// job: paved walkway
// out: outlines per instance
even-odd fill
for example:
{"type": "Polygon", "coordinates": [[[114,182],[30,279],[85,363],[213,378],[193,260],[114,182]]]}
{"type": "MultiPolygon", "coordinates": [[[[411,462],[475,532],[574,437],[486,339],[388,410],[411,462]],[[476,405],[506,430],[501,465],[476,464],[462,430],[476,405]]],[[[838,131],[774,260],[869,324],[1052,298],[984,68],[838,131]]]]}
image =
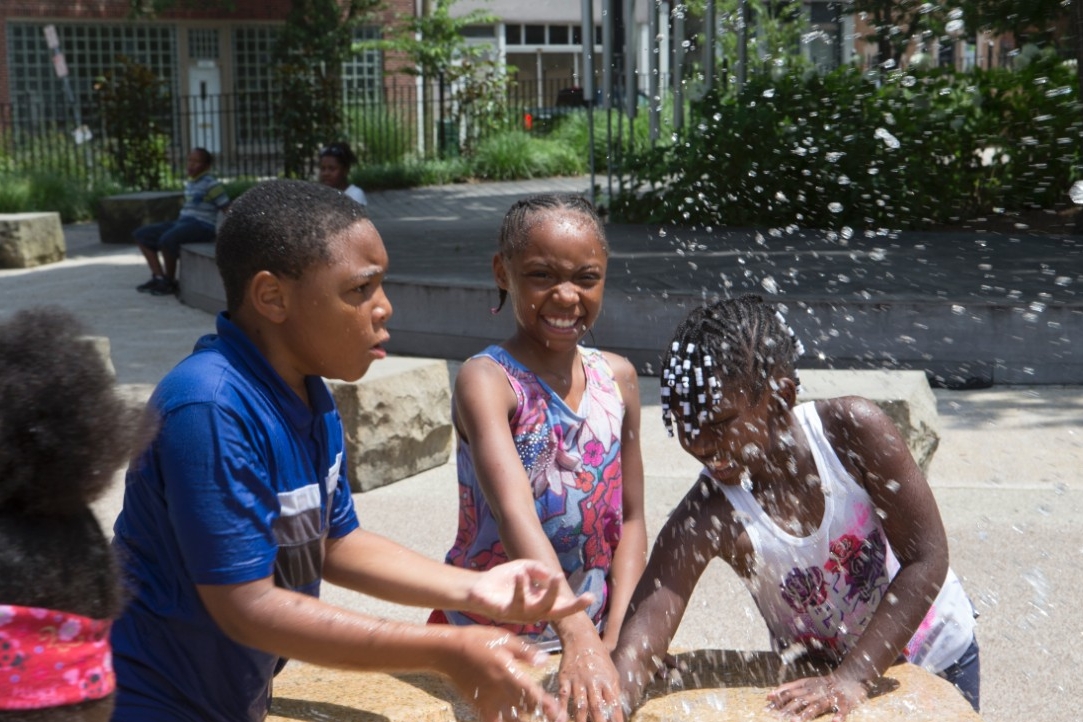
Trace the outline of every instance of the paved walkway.
{"type": "MultiPolygon", "coordinates": [[[[1078,569],[1083,563],[1080,535],[1083,507],[1079,470],[1083,468],[1083,381],[1071,386],[1000,387],[974,391],[936,391],[941,422],[941,444],[929,473],[949,535],[953,563],[981,615],[978,634],[982,646],[984,718],[989,722],[1078,721],[1077,676],[1083,665],[1083,618],[1076,607],[1078,569]]],[[[68,307],[86,320],[94,333],[109,337],[119,382],[134,393],[143,393],[188,352],[197,336],[214,328],[212,316],[168,298],[148,297],[133,290],[146,276],[145,264],[134,248],[101,246],[93,224],[66,227],[70,259],[37,269],[0,271],[0,317],[23,307],[50,302],[68,307]]],[[[557,189],[585,190],[582,178],[549,182],[465,186],[371,194],[373,216],[389,247],[394,266],[406,266],[414,255],[426,264],[425,239],[455,237],[487,258],[495,242],[495,222],[522,191],[557,189]]],[[[987,258],[957,257],[960,249],[931,242],[890,271],[901,274],[911,263],[915,285],[925,276],[938,278],[931,300],[950,303],[938,290],[961,288],[952,281],[966,270],[1005,274],[974,287],[1005,302],[1024,297],[1041,319],[1043,302],[1077,309],[1082,270],[1076,238],[1048,244],[1050,256],[1019,240],[970,238],[970,245],[987,258]],[[1021,251],[1006,265],[989,249],[1002,242],[1021,251]]],[[[357,497],[362,524],[439,559],[456,532],[455,468],[449,464],[357,497]]],[[[702,579],[675,643],[693,648],[763,649],[767,635],[744,589],[722,565],[714,563],[702,579]]],[[[648,528],[653,534],[694,478],[696,466],[662,430],[653,379],[643,378],[643,443],[647,482],[648,528]]],[[[893,281],[884,268],[858,277],[851,254],[838,246],[814,273],[810,264],[818,252],[810,249],[793,268],[797,275],[772,273],[795,292],[816,282],[844,293],[893,281]]],[[[331,588],[326,596],[335,603],[395,618],[423,621],[427,611],[396,608],[331,588]]],[[[682,237],[686,273],[693,274],[711,258],[707,250],[688,246],[690,236],[653,229],[653,238],[663,244],[682,237]]],[[[120,483],[96,506],[103,523],[110,525],[119,508],[120,483]]],[[[752,236],[753,243],[778,259],[791,253],[778,245],[797,241],[765,237],[762,245],[752,236]]],[[[899,238],[868,239],[893,253],[906,253],[899,238]]],[[[726,266],[732,279],[746,278],[731,258],[726,266]]],[[[619,234],[611,230],[616,255],[623,252],[619,234]]],[[[650,256],[627,260],[651,268],[650,256]]],[[[715,274],[707,287],[716,289],[720,280],[715,274]]]]}

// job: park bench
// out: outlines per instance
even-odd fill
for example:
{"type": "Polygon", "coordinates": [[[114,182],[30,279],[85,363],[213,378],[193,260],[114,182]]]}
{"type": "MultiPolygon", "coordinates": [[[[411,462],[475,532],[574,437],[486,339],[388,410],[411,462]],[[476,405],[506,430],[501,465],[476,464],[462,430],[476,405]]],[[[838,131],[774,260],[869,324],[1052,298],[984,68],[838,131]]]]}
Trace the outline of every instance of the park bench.
{"type": "Polygon", "coordinates": [[[176,220],[183,205],[185,195],[180,191],[144,191],[108,196],[99,201],[98,217],[100,239],[102,243],[115,244],[133,244],[132,232],[140,227],[154,223],[176,220]]]}

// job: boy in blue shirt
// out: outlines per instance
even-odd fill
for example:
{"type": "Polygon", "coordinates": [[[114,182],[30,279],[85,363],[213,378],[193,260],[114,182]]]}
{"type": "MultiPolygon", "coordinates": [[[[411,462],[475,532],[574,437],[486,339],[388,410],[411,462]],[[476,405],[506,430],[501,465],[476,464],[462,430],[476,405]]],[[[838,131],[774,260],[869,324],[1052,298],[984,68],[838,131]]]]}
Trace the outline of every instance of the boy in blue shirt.
{"type": "Polygon", "coordinates": [[[132,597],[112,634],[119,693],[113,722],[259,721],[268,713],[271,679],[289,658],[346,669],[394,671],[427,670],[445,674],[487,722],[538,707],[551,719],[566,718],[556,701],[515,664],[534,661],[537,651],[517,638],[488,628],[438,628],[381,620],[328,605],[318,600],[321,579],[407,605],[471,609],[509,619],[557,617],[582,610],[589,600],[559,593],[561,578],[532,562],[503,565],[484,574],[449,567],[359,528],[345,472],[342,423],[322,377],[355,381],[384,353],[391,307],[381,285],[388,266],[386,250],[362,206],[325,185],[286,180],[263,183],[237,199],[218,236],[216,257],[226,292],[228,310],[217,318],[217,334],[201,338],[194,352],[164,377],[148,404],[159,425],[154,442],[129,466],[123,507],[115,526],[115,543],[132,597]]]}
{"type": "Polygon", "coordinates": [[[213,161],[212,153],[203,148],[195,148],[187,155],[186,166],[187,179],[184,190],[184,204],[177,219],[140,227],[133,232],[133,237],[146,260],[152,274],[151,279],[137,287],[137,291],[158,295],[173,295],[180,289],[175,277],[181,244],[214,242],[218,212],[227,210],[230,200],[224,186],[210,171],[213,161]]]}

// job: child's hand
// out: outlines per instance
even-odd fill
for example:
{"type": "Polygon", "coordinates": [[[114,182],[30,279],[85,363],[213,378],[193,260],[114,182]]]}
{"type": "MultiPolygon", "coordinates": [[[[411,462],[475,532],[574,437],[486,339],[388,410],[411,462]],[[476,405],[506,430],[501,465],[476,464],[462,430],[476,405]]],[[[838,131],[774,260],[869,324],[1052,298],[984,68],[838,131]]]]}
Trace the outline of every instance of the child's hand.
{"type": "Polygon", "coordinates": [[[573,719],[577,722],[623,722],[624,715],[619,678],[615,667],[600,638],[594,635],[593,639],[587,638],[581,643],[565,643],[558,675],[559,696],[562,707],[566,709],[570,699],[573,709],[573,719]]]}
{"type": "Polygon", "coordinates": [[[547,658],[545,654],[513,634],[489,626],[470,626],[457,628],[463,635],[463,642],[448,659],[442,670],[451,680],[461,697],[476,709],[479,722],[504,722],[517,719],[529,719],[538,715],[553,722],[567,722],[566,709],[536,681],[520,668],[518,664],[539,665],[547,658]]]}
{"type": "Polygon", "coordinates": [[[768,694],[769,708],[776,710],[787,720],[798,720],[803,722],[831,713],[831,722],[842,722],[851,711],[865,701],[868,695],[866,687],[861,682],[837,679],[833,674],[824,676],[804,678],[781,685],[768,694]]]}
{"type": "Polygon", "coordinates": [[[469,609],[498,620],[522,623],[535,623],[543,619],[558,619],[584,610],[594,601],[591,593],[575,597],[565,582],[563,575],[550,570],[544,565],[534,560],[520,559],[501,564],[480,574],[469,591],[469,609]]]}

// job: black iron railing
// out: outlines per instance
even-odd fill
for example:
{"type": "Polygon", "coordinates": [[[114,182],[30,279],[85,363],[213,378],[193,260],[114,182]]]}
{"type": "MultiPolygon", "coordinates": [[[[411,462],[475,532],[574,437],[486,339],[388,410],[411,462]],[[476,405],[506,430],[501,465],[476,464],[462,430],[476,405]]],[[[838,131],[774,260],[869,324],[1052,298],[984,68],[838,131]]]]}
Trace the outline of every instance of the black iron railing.
{"type": "MultiPolygon", "coordinates": [[[[499,104],[500,123],[493,123],[493,105],[477,106],[462,103],[462,96],[449,88],[422,96],[417,83],[409,82],[345,92],[342,104],[342,128],[363,163],[397,163],[409,158],[457,154],[482,140],[486,134],[505,128],[527,128],[537,111],[556,106],[567,81],[514,84],[499,104]]],[[[164,186],[180,180],[185,157],[190,147],[205,147],[215,153],[217,173],[224,178],[257,178],[278,176],[284,172],[284,146],[288,141],[275,119],[281,98],[272,91],[169,98],[169,116],[155,119],[162,159],[156,176],[164,186]]],[[[54,172],[91,181],[117,178],[122,149],[103,120],[101,109],[93,99],[76,106],[28,95],[0,105],[0,173],[54,172]]]]}

